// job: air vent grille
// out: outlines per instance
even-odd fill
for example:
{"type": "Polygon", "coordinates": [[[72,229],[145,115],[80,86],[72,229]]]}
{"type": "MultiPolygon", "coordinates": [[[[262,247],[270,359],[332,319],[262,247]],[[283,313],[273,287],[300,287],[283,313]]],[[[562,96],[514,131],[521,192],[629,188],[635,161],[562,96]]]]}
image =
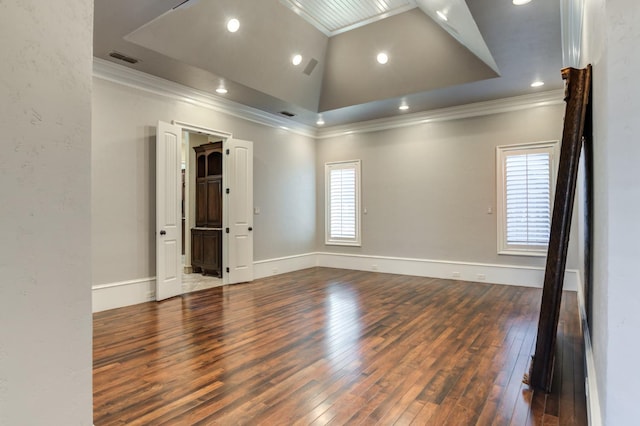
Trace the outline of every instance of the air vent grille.
{"type": "Polygon", "coordinates": [[[305,68],[303,72],[307,75],[310,76],[313,71],[317,65],[318,63],[318,61],[314,58],[312,58],[309,62],[305,68]]]}
{"type": "Polygon", "coordinates": [[[120,53],[115,51],[114,51],[109,54],[109,56],[114,58],[131,64],[135,64],[139,62],[139,60],[129,56],[120,53]]]}

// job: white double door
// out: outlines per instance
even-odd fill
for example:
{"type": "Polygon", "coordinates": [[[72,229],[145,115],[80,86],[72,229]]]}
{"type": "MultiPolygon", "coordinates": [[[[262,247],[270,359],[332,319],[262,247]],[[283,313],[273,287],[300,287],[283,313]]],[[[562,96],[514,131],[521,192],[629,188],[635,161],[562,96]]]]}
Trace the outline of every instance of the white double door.
{"type": "MultiPolygon", "coordinates": [[[[159,121],[157,130],[156,145],[156,300],[161,300],[182,294],[181,276],[182,272],[181,249],[182,236],[181,187],[181,171],[182,127],[159,121]]],[[[223,283],[228,284],[251,281],[253,277],[253,161],[252,142],[228,138],[223,144],[223,283]]]]}

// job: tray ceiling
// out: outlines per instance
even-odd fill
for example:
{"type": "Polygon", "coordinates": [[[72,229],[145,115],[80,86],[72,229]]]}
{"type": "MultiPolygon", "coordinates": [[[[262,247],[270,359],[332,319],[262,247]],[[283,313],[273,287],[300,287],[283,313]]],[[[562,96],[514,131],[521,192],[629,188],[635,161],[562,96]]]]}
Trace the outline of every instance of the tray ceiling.
{"type": "Polygon", "coordinates": [[[379,0],[375,1],[365,0],[338,1],[334,0],[279,0],[283,4],[302,17],[327,36],[333,36],[359,27],[409,10],[417,6],[414,0],[379,0]]]}
{"type": "Polygon", "coordinates": [[[466,3],[462,0],[189,0],[95,0],[94,56],[211,93],[223,85],[228,91],[224,98],[276,114],[284,110],[294,113],[292,120],[313,126],[320,116],[329,125],[372,119],[397,114],[399,103],[407,103],[413,112],[530,93],[529,83],[534,77],[548,80],[545,89],[561,88],[560,13],[557,2],[536,0],[524,7],[516,7],[506,0],[485,0],[466,3]],[[233,34],[226,31],[226,21],[233,17],[241,20],[240,30],[233,34]],[[109,56],[113,51],[140,60],[134,64],[119,61],[109,56]],[[375,57],[381,50],[388,54],[389,62],[383,66],[375,62],[375,57]],[[303,58],[299,66],[292,65],[291,58],[298,53],[303,58]]]}

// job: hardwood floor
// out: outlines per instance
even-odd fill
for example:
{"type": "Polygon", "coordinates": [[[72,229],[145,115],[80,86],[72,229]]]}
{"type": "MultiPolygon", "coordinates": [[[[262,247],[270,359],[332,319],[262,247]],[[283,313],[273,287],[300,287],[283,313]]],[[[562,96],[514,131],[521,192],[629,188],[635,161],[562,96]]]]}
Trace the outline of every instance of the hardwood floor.
{"type": "Polygon", "coordinates": [[[94,425],[339,425],[343,424],[418,425],[586,425],[583,354],[575,293],[565,292],[560,320],[553,392],[549,395],[533,393],[522,382],[534,350],[541,290],[536,289],[323,268],[314,268],[242,284],[214,288],[157,303],[153,302],[94,314],[94,425]]]}

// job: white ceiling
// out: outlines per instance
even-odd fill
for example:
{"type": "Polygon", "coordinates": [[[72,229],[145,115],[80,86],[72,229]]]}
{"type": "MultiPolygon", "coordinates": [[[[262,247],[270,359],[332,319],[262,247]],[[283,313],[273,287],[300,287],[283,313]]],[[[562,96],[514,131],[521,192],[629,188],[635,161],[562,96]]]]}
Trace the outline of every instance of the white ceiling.
{"type": "Polygon", "coordinates": [[[414,112],[561,88],[560,0],[534,0],[528,5],[516,7],[508,0],[450,0],[204,0],[191,0],[178,7],[182,0],[95,0],[94,55],[123,65],[214,94],[217,87],[224,85],[228,90],[225,98],[275,114],[285,110],[297,115],[290,120],[313,126],[320,115],[328,126],[398,115],[398,105],[405,103],[414,112]],[[138,63],[130,64],[109,57],[113,50],[138,59],[138,63]],[[238,18],[242,25],[237,33],[229,33],[224,26],[230,17],[238,18]],[[387,65],[379,65],[374,58],[380,50],[390,55],[387,65]],[[530,82],[542,78],[547,84],[541,89],[531,89],[530,82]],[[294,54],[302,55],[303,63],[296,67],[290,61],[294,54]],[[314,13],[314,18],[302,17],[303,10],[314,13]],[[448,16],[445,22],[436,12],[442,11],[448,16]],[[322,9],[331,9],[331,14],[321,14],[322,9]]]}
{"type": "Polygon", "coordinates": [[[407,11],[416,7],[415,0],[351,0],[347,1],[325,0],[279,0],[283,4],[302,17],[327,36],[333,36],[400,13],[407,11]]]}

